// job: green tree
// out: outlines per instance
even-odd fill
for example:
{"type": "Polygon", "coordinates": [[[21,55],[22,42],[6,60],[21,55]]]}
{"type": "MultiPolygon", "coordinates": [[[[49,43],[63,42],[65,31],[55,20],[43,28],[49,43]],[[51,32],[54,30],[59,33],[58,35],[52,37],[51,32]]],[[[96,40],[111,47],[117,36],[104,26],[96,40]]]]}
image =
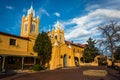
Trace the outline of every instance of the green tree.
{"type": "Polygon", "coordinates": [[[50,59],[51,59],[52,47],[51,41],[49,37],[46,32],[42,31],[41,35],[40,33],[39,33],[35,42],[33,49],[36,53],[37,52],[40,59],[40,65],[45,66],[46,63],[49,63],[50,59]]]}
{"type": "Polygon", "coordinates": [[[114,55],[116,60],[120,60],[120,47],[118,47],[115,51],[115,55],[114,55]]]}
{"type": "Polygon", "coordinates": [[[99,51],[95,46],[96,43],[95,40],[94,40],[91,38],[89,38],[87,42],[89,44],[87,44],[85,49],[84,52],[83,57],[84,61],[88,63],[93,61],[96,56],[100,54],[99,51]]]}

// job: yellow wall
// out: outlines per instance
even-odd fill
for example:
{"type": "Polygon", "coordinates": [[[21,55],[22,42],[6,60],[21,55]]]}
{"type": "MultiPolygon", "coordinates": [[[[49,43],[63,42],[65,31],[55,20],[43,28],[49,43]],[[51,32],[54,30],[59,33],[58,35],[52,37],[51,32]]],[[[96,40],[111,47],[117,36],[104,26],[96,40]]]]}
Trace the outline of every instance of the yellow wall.
{"type": "Polygon", "coordinates": [[[73,52],[73,48],[71,47],[70,49],[66,43],[64,43],[62,44],[57,46],[53,46],[52,51],[52,57],[50,63],[50,69],[53,69],[63,67],[63,58],[65,54],[67,57],[67,67],[70,67],[75,66],[75,62],[74,57],[77,57],[79,60],[79,66],[80,64],[80,58],[81,58],[83,53],[81,52],[83,52],[83,48],[73,46],[77,51],[79,48],[79,54],[78,52],[74,53],[73,52]],[[61,57],[62,55],[62,59],[61,57]]]}
{"type": "Polygon", "coordinates": [[[84,48],[76,46],[73,45],[72,48],[72,50],[74,57],[77,57],[79,61],[79,66],[81,64],[81,60],[80,60],[83,55],[84,49],[84,48]]]}
{"type": "Polygon", "coordinates": [[[27,42],[29,41],[18,38],[15,37],[2,35],[0,33],[0,38],[1,40],[0,45],[0,49],[5,50],[18,51],[28,52],[27,51],[27,42]],[[9,45],[10,41],[10,39],[16,39],[16,46],[13,46],[9,45]]]}
{"type": "Polygon", "coordinates": [[[83,48],[76,46],[72,46],[72,51],[73,49],[74,56],[80,58],[78,57],[82,57],[84,49],[85,48],[83,48]],[[74,51],[75,49],[75,53],[74,51]]]}
{"type": "Polygon", "coordinates": [[[80,59],[82,56],[84,48],[82,48],[79,46],[73,45],[69,45],[71,46],[70,48],[68,44],[65,43],[64,32],[65,31],[61,29],[59,25],[59,23],[56,27],[56,29],[49,32],[48,33],[49,38],[50,37],[53,49],[52,47],[52,57],[49,64],[50,64],[50,69],[54,69],[62,67],[64,67],[64,57],[66,54],[66,58],[67,62],[66,63],[67,67],[70,67],[75,66],[75,62],[74,57],[77,57],[79,61],[79,65],[80,63],[80,59]],[[62,38],[60,41],[60,37],[62,34],[62,38]],[[57,34],[57,40],[55,37],[57,34]],[[73,49],[75,49],[75,52],[73,52],[73,49]],[[79,49],[79,53],[78,51],[79,49]]]}
{"type": "Polygon", "coordinates": [[[33,47],[33,46],[29,45],[29,42],[32,42],[30,40],[22,39],[17,37],[6,35],[0,34],[0,55],[4,55],[9,56],[9,55],[13,56],[11,55],[16,56],[30,56],[37,57],[37,53],[32,52],[33,49],[31,47],[31,50],[29,50],[30,48],[29,49],[30,46],[33,47]],[[16,45],[10,45],[10,39],[15,39],[16,41],[16,45]]]}
{"type": "MultiPolygon", "coordinates": [[[[74,55],[72,51],[72,48],[69,48],[67,44],[63,44],[65,45],[61,46],[60,51],[60,57],[62,55],[64,57],[65,54],[67,57],[67,66],[75,66],[74,59],[74,55]]],[[[63,57],[62,59],[61,57],[61,62],[63,68],[63,57]]]]}
{"type": "Polygon", "coordinates": [[[58,67],[59,61],[59,60],[58,56],[59,58],[58,54],[59,56],[58,52],[58,48],[57,47],[53,47],[52,50],[52,54],[51,59],[49,65],[50,63],[50,69],[54,69],[58,67]]]}

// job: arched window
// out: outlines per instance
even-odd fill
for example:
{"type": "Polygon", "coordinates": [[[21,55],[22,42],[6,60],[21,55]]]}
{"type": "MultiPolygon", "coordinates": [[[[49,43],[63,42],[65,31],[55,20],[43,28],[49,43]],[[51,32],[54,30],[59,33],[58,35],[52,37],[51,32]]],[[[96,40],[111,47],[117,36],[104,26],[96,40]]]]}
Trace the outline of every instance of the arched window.
{"type": "Polygon", "coordinates": [[[78,54],[80,52],[78,48],[78,54]]]}
{"type": "Polygon", "coordinates": [[[52,38],[52,35],[49,35],[50,39],[52,38]]]}
{"type": "Polygon", "coordinates": [[[62,41],[62,33],[60,36],[60,41],[62,41]]]}
{"type": "Polygon", "coordinates": [[[75,53],[75,47],[73,50],[73,53],[75,53]]]}
{"type": "Polygon", "coordinates": [[[35,24],[32,24],[31,29],[30,33],[31,32],[35,32],[35,24]]]}
{"type": "Polygon", "coordinates": [[[57,35],[55,35],[55,39],[57,40],[57,35]]]}
{"type": "Polygon", "coordinates": [[[29,24],[25,23],[24,31],[26,32],[27,30],[28,25],[29,24]]]}

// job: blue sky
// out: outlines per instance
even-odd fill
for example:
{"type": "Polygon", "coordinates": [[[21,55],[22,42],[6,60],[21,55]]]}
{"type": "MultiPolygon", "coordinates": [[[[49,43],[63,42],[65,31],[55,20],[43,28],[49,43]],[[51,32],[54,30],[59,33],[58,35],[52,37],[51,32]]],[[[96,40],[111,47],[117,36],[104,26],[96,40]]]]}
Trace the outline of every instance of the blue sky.
{"type": "Polygon", "coordinates": [[[30,7],[32,3],[33,7],[34,11],[35,9],[35,14],[36,18],[38,15],[40,18],[40,27],[39,31],[41,32],[42,30],[47,31],[50,29],[48,28],[53,28],[57,20],[58,21],[59,21],[61,25],[61,28],[65,30],[65,39],[71,41],[82,43],[86,43],[86,40],[90,37],[91,37],[97,40],[100,38],[100,33],[97,29],[97,27],[101,24],[109,21],[110,20],[119,20],[120,18],[120,0],[1,0],[0,3],[0,31],[9,33],[17,35],[20,35],[22,14],[23,15],[24,13],[26,17],[27,13],[27,11],[30,7]]]}

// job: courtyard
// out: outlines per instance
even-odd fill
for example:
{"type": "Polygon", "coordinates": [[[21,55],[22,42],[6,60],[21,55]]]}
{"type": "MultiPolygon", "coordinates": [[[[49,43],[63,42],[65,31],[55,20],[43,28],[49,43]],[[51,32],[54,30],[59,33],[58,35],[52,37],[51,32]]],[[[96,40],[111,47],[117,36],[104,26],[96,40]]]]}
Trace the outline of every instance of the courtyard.
{"type": "Polygon", "coordinates": [[[10,73],[0,73],[0,80],[120,80],[120,72],[116,70],[109,68],[108,68],[104,66],[99,66],[101,67],[78,67],[68,68],[64,68],[60,69],[43,71],[31,73],[14,73],[16,72],[10,73]],[[84,71],[86,70],[105,70],[109,73],[107,75],[103,77],[104,76],[87,76],[83,75],[83,71],[84,71]]]}

